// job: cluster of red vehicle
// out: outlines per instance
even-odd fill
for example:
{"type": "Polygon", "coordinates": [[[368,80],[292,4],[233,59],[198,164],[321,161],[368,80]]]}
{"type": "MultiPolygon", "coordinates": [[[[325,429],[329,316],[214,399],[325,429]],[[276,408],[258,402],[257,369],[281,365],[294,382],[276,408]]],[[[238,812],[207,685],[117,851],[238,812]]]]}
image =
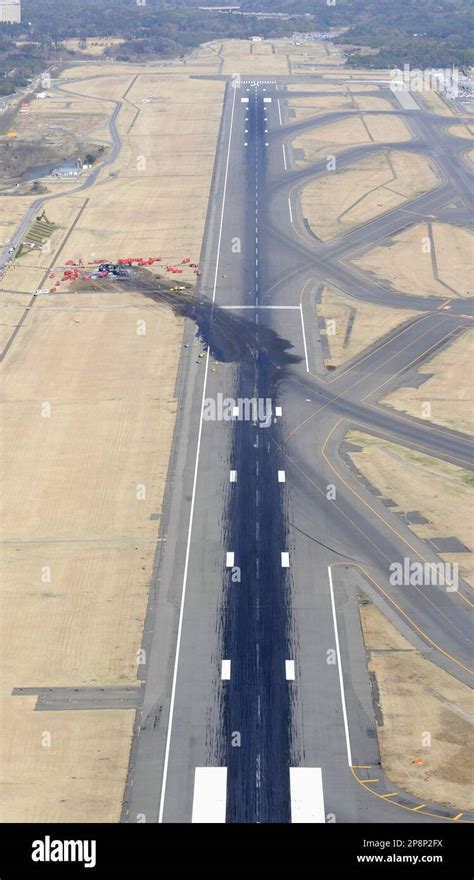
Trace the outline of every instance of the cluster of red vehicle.
{"type": "MultiPolygon", "coordinates": [[[[74,268],[64,269],[62,278],[56,280],[54,286],[50,289],[50,293],[56,292],[61,282],[71,282],[80,277],[84,280],[90,280],[94,277],[102,278],[107,277],[111,274],[110,269],[114,264],[104,259],[96,259],[86,265],[91,266],[99,266],[103,267],[100,271],[95,271],[93,275],[90,273],[80,276],[80,269],[84,267],[82,259],[77,262],[71,259],[66,261],[65,266],[74,268]]],[[[118,259],[116,266],[125,267],[130,267],[135,266],[139,267],[150,266],[162,262],[163,257],[135,258],[128,257],[118,259]]],[[[195,274],[200,276],[201,272],[198,264],[190,261],[192,260],[188,256],[181,261],[180,266],[185,266],[193,269],[195,274]]],[[[166,272],[174,274],[183,274],[184,270],[176,265],[170,264],[166,264],[166,272]]],[[[50,280],[56,278],[56,273],[52,272],[49,276],[50,280]]]]}

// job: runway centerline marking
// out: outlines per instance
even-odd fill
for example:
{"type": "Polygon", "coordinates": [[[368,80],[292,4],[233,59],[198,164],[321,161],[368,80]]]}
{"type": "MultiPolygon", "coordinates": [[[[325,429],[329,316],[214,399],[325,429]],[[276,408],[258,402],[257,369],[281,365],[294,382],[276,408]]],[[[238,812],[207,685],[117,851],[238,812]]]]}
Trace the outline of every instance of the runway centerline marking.
{"type": "Polygon", "coordinates": [[[332,613],[333,619],[338,667],[338,672],[341,698],[343,717],[344,728],[346,743],[348,765],[352,767],[352,760],[350,740],[346,706],[344,684],[342,670],[342,665],[336,611],[333,586],[331,567],[328,565],[328,572],[330,591],[332,613]]]}
{"type": "MultiPolygon", "coordinates": [[[[201,407],[194,473],[189,523],[180,607],[171,693],[168,726],[165,750],[162,784],[161,790],[158,822],[162,824],[163,818],[173,720],[174,707],[175,701],[180,648],[182,635],[185,602],[191,543],[199,462],[203,425],[203,414],[206,394],[210,353],[208,348],[205,364],[205,371],[201,403],[201,407]]],[[[219,268],[228,180],[236,97],[236,90],[234,90],[230,123],[222,202],[213,290],[212,303],[215,303],[218,279],[219,268]]],[[[215,768],[224,770],[225,774],[224,790],[226,788],[227,772],[225,768],[215,768]]],[[[224,822],[225,820],[225,806],[224,808],[224,822]]]]}

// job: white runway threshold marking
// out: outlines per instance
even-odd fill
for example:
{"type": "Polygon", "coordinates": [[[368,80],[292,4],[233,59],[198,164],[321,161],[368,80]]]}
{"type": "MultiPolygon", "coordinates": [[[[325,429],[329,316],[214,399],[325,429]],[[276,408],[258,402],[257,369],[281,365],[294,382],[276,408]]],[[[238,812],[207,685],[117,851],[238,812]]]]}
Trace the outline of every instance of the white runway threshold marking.
{"type": "Polygon", "coordinates": [[[351,749],[346,706],[344,685],[341,660],[339,638],[335,603],[332,576],[331,567],[328,565],[328,571],[333,622],[334,628],[339,680],[342,706],[343,718],[347,752],[348,764],[351,768],[352,762],[351,749]]]}
{"type": "Polygon", "coordinates": [[[221,671],[221,680],[230,680],[231,676],[231,660],[222,660],[221,671]]]}
{"type": "Polygon", "coordinates": [[[290,768],[291,823],[325,823],[324,799],[321,768],[290,768]]]}
{"type": "Polygon", "coordinates": [[[226,552],[226,567],[231,569],[234,565],[234,559],[235,555],[234,552],[226,552]]]}
{"type": "Polygon", "coordinates": [[[285,670],[286,680],[291,681],[295,680],[295,660],[285,660],[285,670]]]}
{"type": "MultiPolygon", "coordinates": [[[[179,660],[183,623],[192,534],[197,483],[203,425],[203,416],[209,368],[209,350],[208,350],[205,363],[205,373],[202,394],[198,438],[194,471],[191,506],[188,529],[185,562],[183,577],[178,626],[171,692],[169,715],[160,799],[158,822],[162,824],[163,820],[173,721],[179,660]]],[[[222,242],[224,218],[229,170],[236,97],[236,90],[234,90],[228,140],[222,201],[213,288],[212,302],[215,302],[216,297],[222,242]]]]}
{"type": "Polygon", "coordinates": [[[281,566],[284,568],[289,568],[289,553],[287,552],[282,552],[281,555],[281,566]]]}
{"type": "Polygon", "coordinates": [[[195,772],[192,814],[192,823],[224,824],[226,817],[227,768],[196,767],[195,772]]]}

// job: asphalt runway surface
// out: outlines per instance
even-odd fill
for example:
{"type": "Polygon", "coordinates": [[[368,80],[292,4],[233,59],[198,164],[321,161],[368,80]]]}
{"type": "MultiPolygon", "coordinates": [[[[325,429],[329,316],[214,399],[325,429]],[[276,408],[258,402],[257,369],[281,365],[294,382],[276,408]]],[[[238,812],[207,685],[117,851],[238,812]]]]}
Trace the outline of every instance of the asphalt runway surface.
{"type": "MultiPolygon", "coordinates": [[[[452,820],[457,811],[417,800],[388,781],[381,766],[376,733],[376,716],[358,610],[358,595],[363,592],[426,657],[464,682],[471,681],[470,587],[463,582],[456,593],[441,587],[395,587],[389,581],[389,565],[408,557],[435,565],[439,558],[360,479],[348,462],[345,434],[354,427],[472,470],[472,441],[465,435],[398,413],[380,404],[379,399],[404,380],[416,379],[417,368],[471,326],[472,300],[449,299],[449,310],[440,310],[443,299],[403,293],[355,270],[349,260],[422,218],[471,225],[471,175],[460,154],[472,143],[447,135],[447,120],[422,110],[402,110],[388,89],[383,94],[408,124],[414,140],[392,146],[429,155],[441,175],[438,187],[329,241],[318,241],[303,220],[298,195],[308,181],[326,173],[326,161],[293,169],[290,144],[295,135],[347,116],[342,111],[294,123],[287,119],[284,86],[288,77],[227,87],[202,254],[202,276],[193,299],[140,279],[143,294],[164,302],[189,319],[176,391],[180,404],[162,525],[164,541],[157,552],[143,640],[146,662],[139,670],[142,704],[138,707],[122,814],[122,822],[191,822],[196,791],[196,768],[226,768],[224,821],[236,823],[295,822],[290,768],[321,768],[323,812],[327,822],[439,822],[452,820]],[[314,317],[317,293],[322,284],[333,284],[363,301],[421,312],[332,374],[324,370],[324,342],[314,317]],[[224,407],[225,415],[208,418],[209,404],[224,407]],[[261,409],[244,408],[253,399],[263,403],[261,409]],[[196,334],[207,354],[199,359],[196,334]]],[[[388,145],[374,144],[348,149],[337,157],[338,171],[388,145]]],[[[122,102],[117,102],[109,125],[113,146],[106,162],[112,163],[121,146],[115,122],[122,102]]],[[[32,205],[14,239],[18,241],[46,198],[32,205]]],[[[91,186],[98,170],[77,190],[91,186]]]]}
{"type": "MultiPolygon", "coordinates": [[[[325,161],[302,169],[284,168],[283,150],[295,134],[346,115],[335,113],[293,124],[286,121],[282,82],[248,81],[227,90],[204,244],[200,287],[193,301],[166,293],[165,300],[191,319],[177,392],[181,400],[165,514],[166,545],[157,560],[144,636],[147,658],[143,704],[138,712],[122,821],[191,822],[196,768],[227,768],[225,821],[257,823],[292,822],[291,768],[321,768],[326,821],[345,822],[433,822],[453,819],[456,812],[437,804],[421,803],[385,778],[377,746],[375,716],[358,613],[357,591],[367,594],[421,653],[463,681],[469,681],[472,646],[468,617],[471,590],[462,582],[457,593],[443,587],[395,587],[389,581],[389,564],[407,557],[436,564],[437,555],[376,497],[348,464],[344,436],[351,426],[472,469],[472,442],[467,436],[388,409],[378,399],[469,327],[473,301],[452,299],[450,310],[440,310],[443,299],[403,294],[353,270],[347,259],[422,218],[432,217],[470,225],[470,174],[460,157],[468,142],[446,135],[446,120],[424,111],[402,111],[387,89],[395,111],[406,119],[415,140],[396,148],[421,151],[432,158],[440,174],[440,186],[330,241],[319,242],[306,227],[299,208],[298,187],[327,170],[325,161]],[[314,317],[315,292],[321,283],[333,283],[364,301],[422,312],[332,374],[324,369],[322,345],[314,317]],[[207,420],[208,401],[268,401],[260,413],[207,420]],[[195,331],[207,350],[206,359],[196,358],[195,331]],[[294,679],[285,676],[286,661],[294,663],[294,679]],[[328,653],[337,647],[337,663],[328,664],[328,653]],[[228,675],[222,676],[223,661],[230,661],[228,675]]],[[[385,148],[383,144],[349,149],[338,157],[338,168],[385,148]]]]}

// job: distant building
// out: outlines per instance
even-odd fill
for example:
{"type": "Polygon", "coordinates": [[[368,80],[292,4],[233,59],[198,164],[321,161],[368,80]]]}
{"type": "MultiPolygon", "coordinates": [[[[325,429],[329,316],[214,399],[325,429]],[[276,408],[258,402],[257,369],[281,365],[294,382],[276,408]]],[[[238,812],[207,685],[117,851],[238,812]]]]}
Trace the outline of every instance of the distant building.
{"type": "Polygon", "coordinates": [[[0,23],[21,23],[21,4],[20,0],[0,0],[0,23]]]}
{"type": "Polygon", "coordinates": [[[77,168],[67,167],[69,168],[60,168],[62,167],[52,170],[52,176],[59,178],[76,178],[80,176],[81,170],[77,168]]]}

